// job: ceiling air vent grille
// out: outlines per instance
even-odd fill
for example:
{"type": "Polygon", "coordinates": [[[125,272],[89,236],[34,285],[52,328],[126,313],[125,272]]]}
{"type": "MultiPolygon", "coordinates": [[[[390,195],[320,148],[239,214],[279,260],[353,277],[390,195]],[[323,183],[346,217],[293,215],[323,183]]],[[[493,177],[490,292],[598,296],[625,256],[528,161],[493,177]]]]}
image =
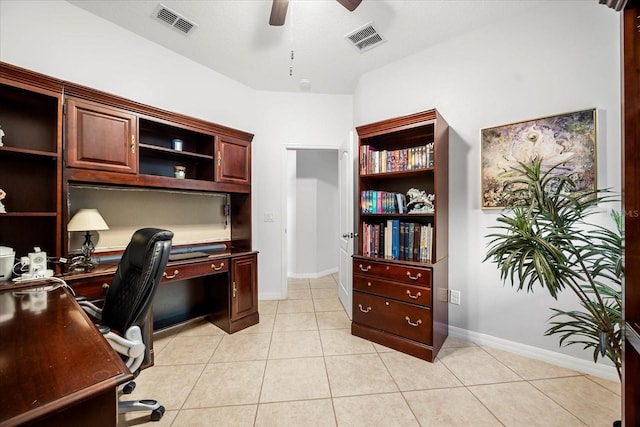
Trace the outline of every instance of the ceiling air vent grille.
{"type": "Polygon", "coordinates": [[[381,44],[385,41],[379,33],[377,32],[372,23],[368,23],[346,35],[345,38],[358,52],[365,52],[381,44]]]}
{"type": "Polygon", "coordinates": [[[161,4],[158,4],[153,14],[154,18],[160,21],[169,25],[175,29],[188,36],[196,27],[197,29],[197,24],[191,21],[172,10],[161,4]]]}

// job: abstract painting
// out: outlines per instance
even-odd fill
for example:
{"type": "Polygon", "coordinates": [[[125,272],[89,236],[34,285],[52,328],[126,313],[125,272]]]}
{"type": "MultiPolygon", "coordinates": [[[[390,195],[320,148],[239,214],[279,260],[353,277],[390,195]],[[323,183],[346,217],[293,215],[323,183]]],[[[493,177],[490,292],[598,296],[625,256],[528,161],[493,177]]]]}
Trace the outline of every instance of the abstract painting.
{"type": "Polygon", "coordinates": [[[596,109],[589,109],[483,129],[481,130],[482,184],[482,208],[503,208],[507,206],[508,195],[504,189],[504,185],[518,174],[512,169],[519,166],[519,162],[528,163],[535,158],[542,159],[542,168],[544,172],[557,165],[552,174],[570,175],[576,185],[575,191],[595,190],[597,181],[596,176],[596,109]]]}

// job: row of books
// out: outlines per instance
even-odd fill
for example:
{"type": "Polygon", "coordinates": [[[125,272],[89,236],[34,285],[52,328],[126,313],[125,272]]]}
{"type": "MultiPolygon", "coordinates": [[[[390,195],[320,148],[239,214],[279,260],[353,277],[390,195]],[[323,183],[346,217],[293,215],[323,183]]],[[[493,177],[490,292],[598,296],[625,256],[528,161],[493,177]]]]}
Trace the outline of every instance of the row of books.
{"type": "Polygon", "coordinates": [[[391,150],[374,150],[370,145],[364,145],[360,146],[360,174],[367,174],[404,171],[428,168],[433,166],[433,143],[429,144],[405,149],[391,150]]]}
{"type": "Polygon", "coordinates": [[[379,257],[400,260],[415,261],[429,263],[432,261],[433,248],[433,226],[430,224],[425,224],[395,220],[389,220],[383,223],[363,223],[362,237],[363,239],[363,256],[379,257]]]}
{"type": "Polygon", "coordinates": [[[360,205],[362,213],[370,213],[374,214],[391,213],[397,213],[401,214],[407,212],[406,203],[406,198],[404,194],[377,190],[365,190],[361,192],[360,205]]]}

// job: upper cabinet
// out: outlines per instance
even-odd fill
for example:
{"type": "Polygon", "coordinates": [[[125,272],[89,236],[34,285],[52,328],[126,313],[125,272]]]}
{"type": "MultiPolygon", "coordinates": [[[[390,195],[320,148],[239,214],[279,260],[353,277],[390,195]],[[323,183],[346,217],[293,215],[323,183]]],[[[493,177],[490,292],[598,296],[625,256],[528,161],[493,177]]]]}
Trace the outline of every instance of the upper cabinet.
{"type": "Polygon", "coordinates": [[[75,98],[67,98],[66,103],[66,134],[67,140],[66,153],[67,167],[80,168],[128,173],[136,173],[138,169],[137,156],[137,117],[132,113],[122,110],[75,98]]]}
{"type": "Polygon", "coordinates": [[[216,181],[223,182],[249,185],[251,180],[250,176],[251,166],[250,146],[247,141],[225,137],[220,137],[217,142],[216,155],[217,156],[216,181]]]}
{"type": "Polygon", "coordinates": [[[69,84],[65,86],[66,126],[66,159],[65,180],[75,182],[93,182],[179,189],[246,193],[250,193],[251,143],[253,135],[212,123],[151,107],[85,87],[69,84]]]}

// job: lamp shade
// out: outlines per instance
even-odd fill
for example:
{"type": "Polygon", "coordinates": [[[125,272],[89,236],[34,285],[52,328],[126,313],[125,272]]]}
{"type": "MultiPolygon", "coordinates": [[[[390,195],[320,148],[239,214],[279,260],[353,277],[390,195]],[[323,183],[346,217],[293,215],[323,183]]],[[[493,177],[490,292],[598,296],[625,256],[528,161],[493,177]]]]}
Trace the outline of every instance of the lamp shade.
{"type": "Polygon", "coordinates": [[[97,209],[81,209],[72,217],[67,226],[67,231],[85,231],[108,230],[109,228],[97,209]]]}

